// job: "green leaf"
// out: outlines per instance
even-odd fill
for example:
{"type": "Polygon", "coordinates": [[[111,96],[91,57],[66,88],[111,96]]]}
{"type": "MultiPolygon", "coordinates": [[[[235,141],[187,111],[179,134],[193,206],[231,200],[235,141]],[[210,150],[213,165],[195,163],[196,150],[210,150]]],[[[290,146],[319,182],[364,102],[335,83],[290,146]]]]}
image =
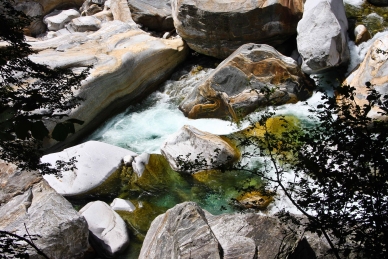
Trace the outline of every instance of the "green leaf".
{"type": "Polygon", "coordinates": [[[43,140],[44,137],[48,136],[49,132],[49,131],[46,127],[42,121],[37,121],[32,124],[31,131],[32,135],[35,139],[42,140],[43,140]]]}

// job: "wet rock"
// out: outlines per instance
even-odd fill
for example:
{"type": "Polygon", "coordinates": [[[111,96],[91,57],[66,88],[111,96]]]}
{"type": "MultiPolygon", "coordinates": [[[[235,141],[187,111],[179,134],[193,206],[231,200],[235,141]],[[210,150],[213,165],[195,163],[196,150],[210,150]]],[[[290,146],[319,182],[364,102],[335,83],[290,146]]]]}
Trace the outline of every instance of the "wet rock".
{"type": "Polygon", "coordinates": [[[132,17],[135,22],[151,30],[162,31],[170,31],[174,29],[173,19],[171,13],[171,4],[169,0],[129,0],[128,4],[131,11],[132,17]]]}
{"type": "Polygon", "coordinates": [[[206,132],[201,131],[191,126],[182,126],[180,131],[170,137],[163,145],[161,149],[161,152],[168,161],[173,170],[183,172],[188,172],[192,173],[221,166],[235,161],[238,157],[237,151],[232,146],[219,136],[206,132]]]}
{"type": "Polygon", "coordinates": [[[354,32],[355,38],[355,44],[358,45],[362,43],[367,41],[372,38],[371,35],[368,30],[364,25],[359,25],[355,28],[354,32]]]}
{"type": "Polygon", "coordinates": [[[257,209],[262,210],[266,209],[270,203],[274,201],[273,197],[269,195],[264,195],[261,193],[257,191],[250,191],[252,192],[245,193],[241,195],[236,199],[243,207],[248,208],[253,208],[257,209]]]}
{"type": "Polygon", "coordinates": [[[95,141],[89,141],[84,143],[64,150],[64,151],[43,156],[41,160],[42,162],[54,165],[57,160],[68,161],[74,157],[76,161],[74,165],[76,168],[69,168],[62,172],[63,178],[57,178],[52,175],[45,175],[44,177],[55,190],[61,195],[70,197],[84,195],[93,193],[108,194],[115,190],[117,187],[114,183],[118,177],[117,171],[121,165],[122,158],[127,155],[136,156],[134,152],[118,147],[104,143],[95,141]]]}
{"type": "Polygon", "coordinates": [[[81,215],[84,216],[88,224],[90,235],[90,243],[97,253],[105,258],[112,258],[125,249],[129,244],[129,235],[124,220],[111,208],[105,203],[101,201],[95,201],[87,204],[80,210],[81,215]]]}
{"type": "Polygon", "coordinates": [[[46,25],[47,23],[47,29],[51,31],[57,31],[64,28],[66,24],[70,22],[71,20],[80,16],[79,12],[73,9],[68,9],[70,10],[57,10],[45,16],[43,20],[46,25]]]}
{"type": "Polygon", "coordinates": [[[194,89],[181,103],[179,107],[188,118],[222,118],[229,117],[236,121],[260,107],[270,105],[278,105],[288,103],[294,103],[300,100],[304,100],[311,96],[314,85],[311,79],[301,71],[296,61],[279,53],[272,47],[267,45],[253,44],[244,44],[229,57],[225,60],[203,81],[198,84],[194,89]],[[264,89],[273,90],[273,92],[263,92],[264,89]]]}
{"type": "Polygon", "coordinates": [[[297,40],[298,50],[303,61],[302,65],[302,69],[305,73],[312,74],[321,73],[345,63],[349,61],[349,51],[347,45],[347,34],[348,24],[343,2],[335,0],[307,0],[304,7],[303,17],[299,23],[297,29],[298,33],[297,40]]]}
{"type": "Polygon", "coordinates": [[[296,33],[296,28],[298,21],[302,18],[304,0],[292,0],[256,1],[256,2],[240,0],[231,2],[227,2],[218,0],[214,1],[201,0],[197,1],[183,0],[174,0],[172,3],[172,14],[177,32],[187,43],[191,49],[203,54],[223,59],[227,57],[234,51],[242,45],[248,43],[260,43],[274,46],[279,45],[296,33]]]}
{"type": "MultiPolygon", "coordinates": [[[[52,259],[69,259],[82,258],[88,247],[88,235],[87,224],[85,220],[72,206],[68,201],[58,194],[35,172],[18,170],[14,165],[8,164],[0,161],[0,229],[22,236],[27,235],[26,228],[31,235],[40,235],[33,243],[52,259]]],[[[31,246],[28,251],[30,258],[35,259],[41,258],[31,246]]]]}

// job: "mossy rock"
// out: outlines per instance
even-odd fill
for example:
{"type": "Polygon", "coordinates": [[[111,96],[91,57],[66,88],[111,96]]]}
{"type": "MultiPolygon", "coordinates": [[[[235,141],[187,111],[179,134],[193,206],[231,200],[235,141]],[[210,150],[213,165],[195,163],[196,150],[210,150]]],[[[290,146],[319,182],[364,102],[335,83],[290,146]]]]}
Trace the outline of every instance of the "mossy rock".
{"type": "Polygon", "coordinates": [[[239,203],[242,206],[246,208],[251,208],[261,210],[265,210],[268,206],[274,200],[273,195],[264,195],[259,191],[251,191],[241,195],[236,199],[239,203]]]}

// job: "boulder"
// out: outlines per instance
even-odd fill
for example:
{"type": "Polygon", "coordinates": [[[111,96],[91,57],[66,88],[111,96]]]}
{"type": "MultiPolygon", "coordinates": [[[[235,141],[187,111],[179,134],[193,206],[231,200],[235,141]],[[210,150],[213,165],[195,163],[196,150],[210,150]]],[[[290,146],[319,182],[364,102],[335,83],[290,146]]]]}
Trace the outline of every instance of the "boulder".
{"type": "Polygon", "coordinates": [[[349,50],[347,44],[347,35],[348,23],[344,8],[343,1],[333,0],[307,0],[304,7],[303,17],[298,24],[297,31],[298,31],[297,42],[298,50],[302,59],[302,69],[305,73],[312,74],[321,73],[330,69],[346,63],[349,59],[349,50]]]}
{"type": "Polygon", "coordinates": [[[125,222],[109,205],[101,201],[95,201],[87,204],[79,211],[85,218],[88,224],[90,233],[90,243],[96,252],[104,258],[114,258],[119,253],[123,251],[129,244],[129,236],[125,222]]]}
{"type": "Polygon", "coordinates": [[[171,5],[170,0],[129,0],[128,4],[131,11],[132,17],[135,22],[144,26],[151,30],[162,31],[170,31],[174,29],[174,25],[171,12],[171,5]]]}
{"type": "Polygon", "coordinates": [[[84,16],[72,20],[68,25],[71,28],[68,28],[70,32],[71,31],[78,32],[95,31],[99,30],[101,26],[101,21],[97,18],[93,16],[84,16]]]}
{"type": "MultiPolygon", "coordinates": [[[[364,59],[358,67],[348,76],[344,82],[345,85],[348,85],[356,88],[355,92],[356,94],[354,99],[361,108],[367,102],[368,89],[365,84],[367,82],[371,82],[371,88],[377,90],[380,94],[384,95],[388,94],[388,61],[387,57],[388,49],[388,33],[376,35],[372,40],[372,43],[368,50],[364,59]]],[[[368,116],[374,118],[381,116],[377,113],[382,111],[376,107],[373,107],[368,116]]]]}
{"type": "Polygon", "coordinates": [[[132,18],[130,10],[128,4],[127,0],[110,0],[109,3],[109,7],[111,12],[112,12],[114,20],[118,20],[123,22],[131,24],[133,27],[135,24],[132,18]]]}
{"type": "Polygon", "coordinates": [[[222,258],[222,251],[219,246],[218,242],[207,222],[204,211],[196,204],[192,202],[188,202],[177,205],[163,214],[156,217],[146,235],[140,254],[138,258],[142,259],[183,258],[207,258],[218,259],[222,258]]]}
{"type": "Polygon", "coordinates": [[[204,170],[215,168],[232,162],[238,159],[238,154],[236,150],[227,141],[216,135],[206,132],[201,131],[191,126],[182,126],[180,131],[170,136],[163,145],[161,149],[161,153],[168,161],[173,170],[181,172],[188,172],[192,173],[204,170]]]}
{"type": "Polygon", "coordinates": [[[33,17],[31,22],[29,26],[28,27],[24,29],[23,34],[31,36],[35,36],[42,33],[46,31],[46,25],[45,25],[40,17],[44,14],[43,12],[43,8],[39,3],[31,1],[28,2],[20,1],[14,5],[15,10],[21,11],[28,16],[33,17]]]}
{"type": "Polygon", "coordinates": [[[82,16],[89,16],[97,13],[103,11],[103,3],[104,5],[105,1],[98,1],[90,0],[86,0],[82,5],[79,10],[80,11],[82,16]]]}
{"type": "Polygon", "coordinates": [[[62,172],[62,177],[58,178],[53,175],[45,175],[44,177],[53,188],[61,195],[70,197],[84,195],[93,193],[108,194],[114,191],[118,187],[114,184],[118,179],[118,170],[121,165],[123,157],[128,155],[137,156],[134,152],[118,147],[104,143],[95,141],[89,141],[82,144],[66,149],[61,152],[49,154],[42,157],[41,160],[44,163],[49,163],[54,166],[57,160],[68,161],[75,157],[75,168],[65,168],[62,172]]]}
{"type": "MultiPolygon", "coordinates": [[[[30,43],[34,51],[39,52],[29,57],[35,62],[48,65],[52,67],[66,67],[78,72],[88,66],[92,66],[89,75],[80,88],[74,91],[75,95],[84,99],[80,106],[69,112],[69,117],[84,121],[83,125],[76,125],[76,133],[68,137],[65,141],[58,143],[51,140],[45,143],[46,148],[56,145],[46,152],[55,152],[79,141],[107,119],[132,103],[140,100],[153,90],[171,74],[176,66],[182,62],[186,57],[188,50],[182,39],[176,39],[166,40],[153,37],[131,25],[132,24],[116,20],[103,23],[98,31],[86,34],[77,32],[56,37],[48,40],[30,43]]],[[[49,122],[46,123],[50,127],[49,122]]]]}
{"type": "Polygon", "coordinates": [[[365,25],[359,24],[361,25],[356,26],[355,30],[354,28],[355,44],[358,45],[362,43],[367,41],[372,38],[371,35],[365,25]]]}
{"type": "Polygon", "coordinates": [[[292,36],[296,34],[296,27],[299,20],[301,19],[303,11],[303,0],[297,0],[249,1],[241,0],[233,1],[213,0],[215,1],[203,0],[194,1],[190,0],[172,0],[172,14],[177,32],[187,43],[191,49],[203,54],[223,59],[227,57],[240,46],[247,43],[260,43],[274,46],[279,45],[284,42],[292,36]]]}
{"type": "Polygon", "coordinates": [[[118,198],[115,198],[111,204],[110,205],[112,209],[116,211],[120,211],[133,212],[136,208],[131,201],[118,198]]]}
{"type": "Polygon", "coordinates": [[[68,9],[70,10],[56,10],[53,12],[45,16],[43,20],[46,25],[47,23],[47,29],[51,31],[57,31],[64,28],[66,24],[70,22],[71,20],[80,16],[79,12],[73,9],[68,9]]]}
{"type": "Polygon", "coordinates": [[[368,0],[368,2],[374,5],[379,6],[388,6],[388,0],[368,0]]]}
{"type": "MultiPolygon", "coordinates": [[[[88,247],[88,227],[86,221],[78,212],[74,210],[71,204],[48,185],[46,181],[39,176],[37,172],[16,170],[16,166],[0,162],[0,229],[6,231],[22,236],[27,234],[26,229],[30,235],[40,235],[33,243],[52,259],[69,259],[82,258],[88,247]]],[[[41,258],[33,248],[29,247],[27,251],[31,259],[36,259],[41,258]]]]}
{"type": "Polygon", "coordinates": [[[204,81],[200,82],[194,89],[181,103],[179,107],[188,118],[222,118],[229,117],[236,121],[260,107],[271,105],[278,105],[288,103],[294,103],[300,100],[304,100],[311,96],[314,85],[313,81],[301,71],[296,61],[279,53],[272,46],[257,44],[245,44],[237,50],[217,67],[204,81]],[[269,95],[261,91],[265,89],[271,89],[274,91],[269,95]]]}
{"type": "Polygon", "coordinates": [[[134,171],[138,176],[139,177],[141,177],[144,171],[145,169],[146,171],[146,166],[148,163],[150,158],[150,154],[146,153],[142,153],[142,154],[134,158],[132,163],[132,167],[134,171]]]}
{"type": "MultiPolygon", "coordinates": [[[[163,214],[158,216],[152,223],[143,243],[139,259],[151,258],[156,259],[171,258],[241,258],[248,259],[287,258],[322,258],[329,249],[324,240],[310,233],[306,232],[304,236],[290,230],[289,226],[282,225],[278,218],[251,213],[235,214],[226,214],[214,216],[202,209],[194,202],[186,202],[177,205],[163,214]],[[189,252],[191,248],[191,257],[189,252]]],[[[327,255],[325,258],[334,258],[327,255]]]]}

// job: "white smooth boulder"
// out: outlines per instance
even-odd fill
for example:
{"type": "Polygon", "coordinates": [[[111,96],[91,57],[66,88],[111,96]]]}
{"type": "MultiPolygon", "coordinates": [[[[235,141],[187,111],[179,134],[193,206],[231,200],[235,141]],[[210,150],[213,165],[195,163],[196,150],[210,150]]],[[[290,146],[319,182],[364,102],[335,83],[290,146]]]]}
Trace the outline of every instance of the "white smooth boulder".
{"type": "Polygon", "coordinates": [[[218,136],[207,132],[201,131],[191,126],[184,125],[180,131],[168,138],[161,148],[161,153],[168,161],[172,169],[176,171],[193,173],[197,171],[211,169],[235,161],[238,157],[237,152],[224,140],[218,136]]]}
{"type": "Polygon", "coordinates": [[[43,20],[46,25],[47,23],[47,29],[51,31],[56,31],[64,28],[66,24],[70,22],[71,20],[80,16],[80,14],[77,10],[71,9],[67,10],[61,10],[59,11],[57,10],[45,16],[43,20]]]}
{"type": "Polygon", "coordinates": [[[97,253],[107,258],[111,258],[125,249],[129,244],[129,236],[125,222],[109,205],[101,201],[95,201],[87,204],[79,211],[82,216],[84,216],[87,222],[91,233],[89,241],[97,253]]]}
{"type": "Polygon", "coordinates": [[[101,21],[97,18],[93,16],[83,16],[74,19],[69,23],[69,27],[74,31],[77,32],[96,31],[100,29],[101,27],[101,21]]]}
{"type": "Polygon", "coordinates": [[[76,169],[63,171],[62,176],[64,177],[58,178],[53,175],[45,175],[44,177],[53,188],[60,194],[64,196],[75,196],[85,194],[100,186],[102,184],[110,177],[115,177],[111,175],[121,166],[123,157],[130,155],[133,156],[137,156],[137,154],[131,151],[105,143],[94,141],[89,141],[84,143],[64,150],[64,151],[43,156],[41,160],[44,163],[49,163],[54,166],[57,160],[69,161],[73,156],[78,161],[75,163],[76,169]]]}
{"type": "Polygon", "coordinates": [[[136,208],[131,201],[122,199],[120,198],[115,198],[111,204],[110,205],[113,210],[118,211],[122,211],[133,212],[136,208]]]}
{"type": "Polygon", "coordinates": [[[347,35],[348,23],[344,8],[343,1],[333,0],[307,0],[304,7],[304,11],[302,19],[298,22],[297,30],[298,34],[297,39],[297,47],[302,59],[302,69],[305,73],[312,74],[322,73],[329,69],[333,68],[348,62],[349,58],[349,52],[347,44],[347,35]]]}

